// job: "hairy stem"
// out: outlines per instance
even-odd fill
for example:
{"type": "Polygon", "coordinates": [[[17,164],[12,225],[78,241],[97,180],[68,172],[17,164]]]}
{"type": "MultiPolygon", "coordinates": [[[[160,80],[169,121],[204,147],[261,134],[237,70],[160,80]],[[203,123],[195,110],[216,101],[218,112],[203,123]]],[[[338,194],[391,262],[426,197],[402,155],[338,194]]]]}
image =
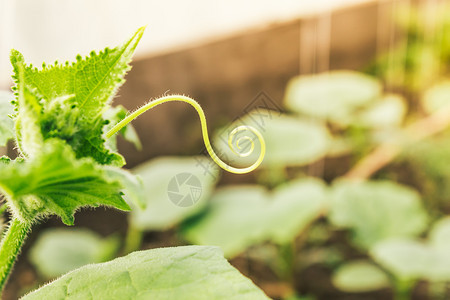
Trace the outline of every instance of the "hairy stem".
{"type": "Polygon", "coordinates": [[[5,203],[1,205],[0,206],[0,215],[4,213],[7,209],[7,204],[5,203]]]}
{"type": "Polygon", "coordinates": [[[133,112],[120,122],[114,126],[111,130],[106,133],[106,138],[110,138],[112,136],[129,123],[148,110],[151,109],[160,104],[176,101],[190,104],[197,112],[199,116],[201,125],[203,139],[208,153],[211,157],[213,161],[223,169],[229,172],[237,174],[242,174],[250,172],[256,169],[260,165],[264,158],[266,147],[264,139],[259,131],[250,126],[239,126],[229,133],[229,137],[228,144],[234,153],[242,157],[248,156],[253,152],[254,146],[253,139],[247,136],[237,138],[233,145],[233,138],[238,132],[247,131],[251,131],[257,138],[261,147],[261,152],[255,163],[248,167],[242,168],[236,168],[229,165],[224,162],[217,156],[212,147],[209,139],[205,114],[198,102],[191,98],[181,95],[169,95],[150,102],[133,112]],[[249,142],[251,147],[250,150],[243,153],[238,152],[234,150],[234,144],[238,150],[240,150],[243,142],[249,142]]]}
{"type": "Polygon", "coordinates": [[[31,227],[31,223],[26,223],[22,222],[16,218],[11,221],[10,225],[3,238],[0,245],[0,294],[3,290],[5,285],[13,266],[16,259],[31,227]]]}

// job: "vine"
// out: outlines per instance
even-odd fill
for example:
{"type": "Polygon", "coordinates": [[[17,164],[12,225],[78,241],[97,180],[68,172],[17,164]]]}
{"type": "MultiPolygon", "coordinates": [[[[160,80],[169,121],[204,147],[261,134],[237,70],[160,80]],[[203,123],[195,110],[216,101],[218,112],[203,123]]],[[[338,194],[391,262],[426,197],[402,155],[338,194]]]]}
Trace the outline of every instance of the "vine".
{"type": "Polygon", "coordinates": [[[220,159],[213,149],[209,139],[206,118],[203,110],[198,102],[191,98],[183,95],[170,95],[159,98],[148,103],[135,111],[122,120],[106,133],[106,138],[109,138],[136,118],[145,112],[159,105],[164,103],[176,101],[188,103],[195,109],[199,116],[201,125],[203,140],[208,153],[216,164],[226,171],[237,174],[243,174],[248,173],[256,169],[260,165],[264,158],[266,149],[266,145],[263,137],[260,132],[253,127],[244,125],[236,127],[229,135],[228,141],[228,145],[234,153],[242,157],[248,156],[253,152],[255,147],[253,139],[248,136],[243,136],[237,139],[233,145],[233,141],[236,134],[243,131],[250,131],[257,137],[261,147],[261,152],[257,160],[250,167],[240,168],[232,167],[220,159]],[[235,150],[235,148],[241,150],[243,142],[250,142],[250,150],[243,153],[235,150]]]}

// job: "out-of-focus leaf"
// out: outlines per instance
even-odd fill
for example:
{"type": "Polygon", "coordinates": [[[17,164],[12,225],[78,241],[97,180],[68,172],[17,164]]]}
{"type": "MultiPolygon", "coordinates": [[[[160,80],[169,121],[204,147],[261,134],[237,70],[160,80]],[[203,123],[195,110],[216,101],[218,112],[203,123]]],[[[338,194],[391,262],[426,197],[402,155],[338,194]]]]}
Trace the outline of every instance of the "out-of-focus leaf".
{"type": "Polygon", "coordinates": [[[208,213],[195,221],[187,224],[183,231],[184,236],[190,241],[197,244],[212,245],[220,246],[224,251],[226,256],[231,257],[240,253],[250,246],[269,240],[282,244],[291,243],[300,232],[310,223],[319,216],[325,207],[326,187],[322,182],[316,179],[308,178],[294,181],[281,187],[270,193],[263,186],[233,186],[220,189],[213,195],[208,213]]]}
{"type": "Polygon", "coordinates": [[[166,157],[156,159],[141,165],[134,169],[133,173],[139,175],[142,179],[144,186],[144,190],[146,197],[146,206],[145,210],[133,209],[130,214],[130,222],[137,228],[143,230],[163,230],[171,227],[203,209],[210,194],[218,178],[218,167],[213,164],[210,160],[204,157],[183,158],[179,157],[166,157]],[[189,181],[181,182],[184,177],[189,180],[189,178],[195,181],[191,184],[189,181]]]}
{"type": "Polygon", "coordinates": [[[340,137],[335,137],[331,140],[329,150],[327,154],[328,157],[338,157],[347,154],[352,153],[350,152],[354,149],[351,139],[344,137],[342,137],[338,136],[340,137]]]}
{"type": "Polygon", "coordinates": [[[348,228],[352,231],[354,242],[361,247],[365,248],[369,248],[379,241],[394,237],[413,237],[419,235],[427,227],[427,214],[422,206],[419,194],[410,188],[392,182],[384,181],[352,182],[348,181],[339,181],[333,185],[331,210],[329,216],[329,218],[334,225],[341,227],[348,228]]]}
{"type": "Polygon", "coordinates": [[[394,127],[401,125],[405,116],[407,109],[405,99],[399,95],[391,94],[392,95],[387,95],[378,101],[374,102],[365,110],[360,113],[357,118],[358,124],[359,125],[375,128],[379,128],[394,127]]]}
{"type": "Polygon", "coordinates": [[[432,113],[438,111],[438,110],[450,105],[450,81],[445,81],[438,84],[427,90],[422,98],[422,104],[424,108],[428,113],[432,113]]]}
{"type": "Polygon", "coordinates": [[[259,243],[263,240],[266,207],[269,201],[269,195],[266,189],[261,186],[239,186],[219,189],[212,197],[211,202],[211,206],[207,213],[197,222],[188,224],[188,227],[184,228],[182,233],[187,240],[195,244],[212,245],[220,246],[224,252],[226,257],[231,257],[238,254],[251,245],[259,243]]]}
{"type": "Polygon", "coordinates": [[[352,261],[340,267],[333,275],[332,279],[334,286],[343,291],[348,292],[364,292],[382,289],[390,286],[389,280],[385,272],[368,261],[364,260],[359,260],[357,261],[352,261]]]}
{"type": "Polygon", "coordinates": [[[225,260],[221,251],[217,247],[187,246],[186,247],[164,248],[134,252],[128,255],[106,263],[90,265],[75,270],[23,297],[24,300],[40,299],[68,299],[73,300],[96,299],[100,300],[121,299],[195,299],[202,300],[213,299],[250,300],[269,299],[264,293],[225,260]]]}
{"type": "MultiPolygon", "coordinates": [[[[308,164],[317,160],[325,156],[329,148],[331,141],[331,137],[326,128],[323,124],[311,121],[306,121],[284,115],[280,115],[274,112],[258,109],[241,118],[224,130],[220,130],[215,136],[214,141],[214,147],[229,164],[235,166],[247,166],[256,161],[260,153],[260,145],[256,137],[249,132],[243,131],[237,134],[234,140],[235,142],[245,136],[249,136],[254,142],[255,148],[252,154],[246,157],[240,157],[232,152],[228,144],[228,136],[231,131],[238,126],[243,125],[251,126],[258,130],[264,138],[266,145],[266,154],[261,167],[282,166],[298,166],[308,164]]],[[[238,144],[241,146],[241,154],[250,150],[250,142],[244,141],[238,144]]]]}
{"type": "Polygon", "coordinates": [[[29,258],[32,263],[44,277],[51,278],[59,276],[67,272],[88,264],[103,262],[113,258],[119,247],[119,240],[116,238],[102,238],[94,232],[84,229],[48,229],[40,234],[37,240],[31,249],[29,258]]]}
{"type": "Polygon", "coordinates": [[[267,217],[266,222],[267,230],[270,240],[280,244],[290,243],[299,233],[325,210],[326,206],[325,200],[327,195],[327,188],[324,183],[316,179],[308,178],[299,180],[293,181],[275,190],[273,196],[266,213],[267,217]]]}
{"type": "Polygon", "coordinates": [[[431,254],[434,260],[434,264],[430,266],[429,274],[428,275],[428,279],[434,281],[450,281],[450,217],[448,216],[437,221],[433,226],[429,234],[428,240],[428,244],[430,248],[431,254]]]}
{"type": "Polygon", "coordinates": [[[450,231],[450,217],[446,217],[438,221],[433,227],[429,235],[428,243],[406,239],[397,239],[384,241],[378,244],[371,250],[371,254],[374,259],[395,275],[403,280],[411,280],[424,279],[437,282],[444,282],[450,280],[450,247],[449,243],[450,231]]]}
{"type": "Polygon", "coordinates": [[[393,240],[387,240],[378,244],[371,250],[371,254],[374,259],[397,277],[403,280],[413,280],[423,278],[427,272],[429,265],[433,263],[433,259],[427,246],[415,240],[399,239],[395,239],[393,240]]]}
{"type": "Polygon", "coordinates": [[[379,97],[381,92],[381,84],[374,78],[364,74],[352,71],[334,71],[332,72],[309,76],[299,76],[291,80],[288,85],[284,101],[289,109],[304,114],[332,121],[341,125],[348,125],[355,110],[363,107],[379,97]]]}
{"type": "Polygon", "coordinates": [[[429,240],[431,244],[434,248],[445,250],[447,250],[450,257],[450,216],[449,216],[439,220],[437,223],[435,223],[432,229],[429,234],[429,240]]]}

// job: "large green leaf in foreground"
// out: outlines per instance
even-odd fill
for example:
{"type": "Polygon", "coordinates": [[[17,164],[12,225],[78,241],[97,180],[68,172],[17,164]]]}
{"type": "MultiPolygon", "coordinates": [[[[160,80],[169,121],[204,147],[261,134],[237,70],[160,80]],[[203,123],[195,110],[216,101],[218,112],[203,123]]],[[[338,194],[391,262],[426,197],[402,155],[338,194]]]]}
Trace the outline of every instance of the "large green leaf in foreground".
{"type": "Polygon", "coordinates": [[[217,299],[256,300],[269,298],[251,282],[230,265],[223,257],[222,252],[217,247],[185,246],[187,247],[164,248],[135,252],[125,256],[106,263],[89,265],[68,273],[55,281],[25,296],[22,300],[45,299],[54,299],[79,300],[92,299],[100,300],[129,299],[193,299],[198,300],[205,299],[217,299]]]}

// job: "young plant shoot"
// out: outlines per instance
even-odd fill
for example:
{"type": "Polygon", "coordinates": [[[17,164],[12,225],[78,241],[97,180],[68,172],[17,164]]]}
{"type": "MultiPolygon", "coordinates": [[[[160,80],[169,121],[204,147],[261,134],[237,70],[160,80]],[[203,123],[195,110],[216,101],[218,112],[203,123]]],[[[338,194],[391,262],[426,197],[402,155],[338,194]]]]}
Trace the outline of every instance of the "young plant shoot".
{"type": "MultiPolygon", "coordinates": [[[[7,208],[11,214],[11,221],[3,236],[0,247],[0,290],[2,291],[26,237],[34,224],[50,215],[58,215],[66,225],[74,225],[74,212],[81,207],[109,206],[122,210],[130,210],[129,206],[122,197],[123,191],[130,187],[130,174],[121,168],[125,163],[124,157],[115,151],[115,140],[111,141],[115,133],[120,132],[124,133],[127,124],[144,112],[160,104],[172,101],[179,101],[187,103],[194,107],[200,117],[203,139],[207,150],[213,160],[221,167],[229,172],[241,174],[249,172],[257,168],[264,158],[265,144],[261,134],[254,128],[247,126],[241,126],[232,131],[229,138],[229,147],[236,146],[235,153],[241,156],[249,155],[254,149],[254,141],[249,137],[233,138],[236,134],[248,130],[252,132],[261,145],[261,152],[256,162],[249,167],[241,169],[229,166],[216,155],[209,140],[204,112],[198,103],[189,97],[178,95],[166,96],[150,102],[127,116],[117,123],[123,110],[111,108],[111,103],[128,70],[132,55],[145,29],[140,27],[132,37],[121,46],[111,49],[107,48],[98,53],[92,51],[89,56],[84,58],[78,55],[73,63],[45,65],[38,69],[26,64],[22,54],[15,50],[11,50],[11,62],[14,68],[15,98],[12,102],[15,111],[11,116],[14,122],[13,136],[7,137],[14,139],[19,155],[15,160],[5,157],[0,158],[0,191],[5,198],[7,208]],[[251,144],[250,151],[243,152],[243,142],[251,144]]],[[[133,199],[139,204],[140,199],[133,199]]],[[[133,182],[140,182],[134,178],[133,182]]]]}

